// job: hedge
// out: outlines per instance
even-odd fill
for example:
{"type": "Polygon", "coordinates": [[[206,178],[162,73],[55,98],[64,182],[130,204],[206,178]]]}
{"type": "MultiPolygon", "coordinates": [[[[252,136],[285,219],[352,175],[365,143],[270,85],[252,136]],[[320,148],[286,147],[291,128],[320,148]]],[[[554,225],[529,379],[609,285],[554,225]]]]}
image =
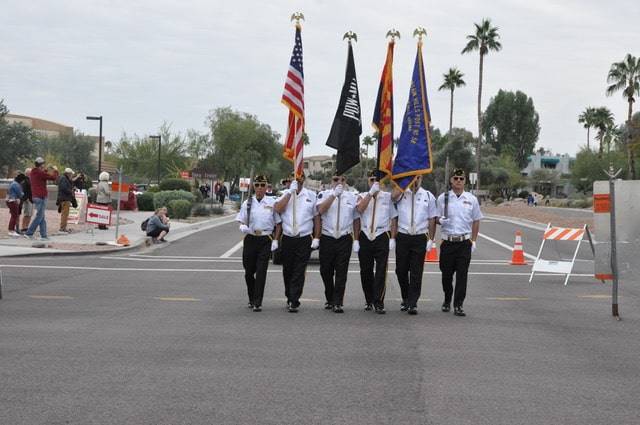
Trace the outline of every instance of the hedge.
{"type": "Polygon", "coordinates": [[[182,179],[174,178],[169,178],[161,181],[159,187],[160,191],[179,190],[183,190],[188,192],[191,191],[191,186],[190,182],[182,179]]]}
{"type": "Polygon", "coordinates": [[[168,214],[170,218],[180,219],[184,219],[188,217],[191,211],[191,202],[183,199],[175,199],[168,202],[167,208],[168,210],[168,214]]]}
{"type": "Polygon", "coordinates": [[[137,203],[139,211],[155,211],[154,204],[154,194],[149,192],[144,192],[144,193],[137,195],[137,203]]]}
{"type": "Polygon", "coordinates": [[[195,200],[195,196],[191,193],[187,191],[179,190],[174,190],[170,191],[164,191],[158,192],[154,194],[154,208],[167,207],[169,202],[173,200],[184,200],[188,201],[191,207],[195,200]]]}

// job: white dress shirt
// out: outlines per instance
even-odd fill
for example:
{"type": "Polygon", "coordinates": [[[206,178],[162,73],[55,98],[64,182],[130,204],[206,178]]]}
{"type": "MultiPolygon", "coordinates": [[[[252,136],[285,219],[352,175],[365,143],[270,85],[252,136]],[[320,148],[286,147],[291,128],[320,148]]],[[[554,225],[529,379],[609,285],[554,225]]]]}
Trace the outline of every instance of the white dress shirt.
{"type": "Polygon", "coordinates": [[[249,223],[247,223],[247,199],[242,203],[241,208],[236,217],[236,221],[246,225],[251,229],[251,234],[259,236],[272,234],[276,224],[280,223],[282,221],[279,214],[276,212],[274,207],[276,202],[275,198],[264,196],[259,202],[255,196],[251,196],[251,202],[252,200],[249,223]]]}
{"type": "Polygon", "coordinates": [[[428,231],[428,223],[429,219],[436,217],[438,214],[436,203],[436,199],[431,192],[420,187],[415,194],[408,187],[402,195],[400,199],[395,203],[398,211],[398,231],[404,234],[411,235],[426,234],[428,231]]]}
{"type": "MultiPolygon", "coordinates": [[[[392,201],[391,194],[388,192],[379,191],[376,195],[370,199],[367,207],[364,212],[357,214],[356,217],[360,216],[361,224],[361,231],[364,232],[368,239],[372,241],[385,232],[390,232],[391,220],[398,215],[392,201]]],[[[365,195],[359,195],[358,203],[363,199],[365,195]]]]}
{"type": "MultiPolygon", "coordinates": [[[[322,235],[333,237],[337,239],[345,235],[353,233],[353,222],[356,216],[355,211],[357,201],[357,197],[356,193],[344,191],[340,196],[335,198],[328,210],[321,214],[322,222],[322,235]],[[338,209],[340,210],[338,215],[338,209]]],[[[317,206],[323,203],[326,199],[332,195],[333,190],[326,190],[318,194],[317,199],[317,206]]]]}
{"type": "MultiPolygon", "coordinates": [[[[296,229],[294,229],[293,211],[294,195],[291,196],[285,210],[281,214],[283,231],[284,235],[292,237],[300,237],[307,236],[313,233],[313,219],[318,214],[316,206],[317,197],[315,193],[303,187],[295,197],[296,207],[296,229]]],[[[280,201],[286,194],[277,199],[280,201]]]]}
{"type": "MultiPolygon", "coordinates": [[[[448,236],[470,235],[472,231],[472,223],[483,218],[477,198],[472,194],[465,191],[458,197],[452,190],[449,191],[448,210],[447,217],[449,221],[441,225],[441,232],[443,240],[448,236]]],[[[438,206],[439,216],[444,216],[444,193],[438,197],[438,206]]]]}

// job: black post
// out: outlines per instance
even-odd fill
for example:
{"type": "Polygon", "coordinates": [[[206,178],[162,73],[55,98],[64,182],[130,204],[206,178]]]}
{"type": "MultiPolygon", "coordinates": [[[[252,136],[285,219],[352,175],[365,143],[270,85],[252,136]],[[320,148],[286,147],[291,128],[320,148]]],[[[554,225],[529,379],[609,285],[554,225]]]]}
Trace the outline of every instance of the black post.
{"type": "Polygon", "coordinates": [[[103,139],[102,133],[103,123],[103,117],[101,116],[87,116],[86,119],[89,120],[98,120],[99,122],[99,137],[98,160],[98,175],[100,174],[102,170],[101,165],[102,167],[102,159],[103,143],[102,139],[103,139]]]}

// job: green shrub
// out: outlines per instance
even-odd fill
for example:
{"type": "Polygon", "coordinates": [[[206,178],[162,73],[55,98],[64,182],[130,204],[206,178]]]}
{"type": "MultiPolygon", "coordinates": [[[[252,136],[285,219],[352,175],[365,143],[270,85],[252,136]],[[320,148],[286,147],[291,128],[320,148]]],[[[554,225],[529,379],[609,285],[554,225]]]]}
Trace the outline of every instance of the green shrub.
{"type": "Polygon", "coordinates": [[[161,181],[159,187],[160,191],[179,190],[183,190],[188,192],[191,191],[191,186],[190,182],[182,179],[174,178],[169,178],[161,181]]]}
{"type": "Polygon", "coordinates": [[[211,213],[215,215],[222,215],[224,214],[224,210],[222,207],[218,206],[215,206],[211,209],[211,213]]]}
{"type": "Polygon", "coordinates": [[[151,186],[149,186],[146,191],[146,192],[155,193],[160,192],[160,190],[159,186],[155,185],[151,186]]]}
{"type": "Polygon", "coordinates": [[[197,203],[201,203],[203,201],[203,197],[201,192],[197,189],[195,189],[190,192],[194,195],[195,199],[196,204],[197,203]]]}
{"type": "Polygon", "coordinates": [[[496,204],[500,204],[504,202],[504,199],[501,197],[497,197],[492,201],[496,204]]]}
{"type": "Polygon", "coordinates": [[[207,216],[211,215],[211,210],[207,204],[200,203],[196,203],[193,207],[191,212],[192,216],[207,216]]]}
{"type": "Polygon", "coordinates": [[[137,203],[139,211],[154,211],[154,194],[149,192],[144,192],[144,193],[137,195],[137,203]]]}
{"type": "Polygon", "coordinates": [[[193,194],[187,191],[179,190],[173,190],[171,191],[164,191],[158,192],[154,194],[154,208],[164,207],[168,207],[168,203],[173,200],[185,200],[189,202],[190,206],[194,203],[195,198],[193,194]]]}
{"type": "Polygon", "coordinates": [[[525,190],[522,190],[518,195],[518,197],[526,200],[527,199],[529,195],[529,191],[525,190]]]}
{"type": "Polygon", "coordinates": [[[169,218],[184,219],[188,217],[190,213],[192,204],[188,201],[183,199],[176,199],[169,201],[167,206],[169,218]]]}

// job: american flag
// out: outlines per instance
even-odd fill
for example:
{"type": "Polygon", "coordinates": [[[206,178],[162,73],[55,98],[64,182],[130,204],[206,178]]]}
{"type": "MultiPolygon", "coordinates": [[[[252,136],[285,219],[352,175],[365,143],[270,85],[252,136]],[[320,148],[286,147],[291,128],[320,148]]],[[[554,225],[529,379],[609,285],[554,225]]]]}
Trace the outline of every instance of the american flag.
{"type": "Polygon", "coordinates": [[[284,90],[281,101],[289,109],[288,126],[283,155],[287,159],[293,162],[296,177],[303,175],[303,139],[302,137],[304,129],[304,86],[303,63],[303,54],[301,36],[301,27],[296,25],[295,42],[285,83],[284,90]]]}

